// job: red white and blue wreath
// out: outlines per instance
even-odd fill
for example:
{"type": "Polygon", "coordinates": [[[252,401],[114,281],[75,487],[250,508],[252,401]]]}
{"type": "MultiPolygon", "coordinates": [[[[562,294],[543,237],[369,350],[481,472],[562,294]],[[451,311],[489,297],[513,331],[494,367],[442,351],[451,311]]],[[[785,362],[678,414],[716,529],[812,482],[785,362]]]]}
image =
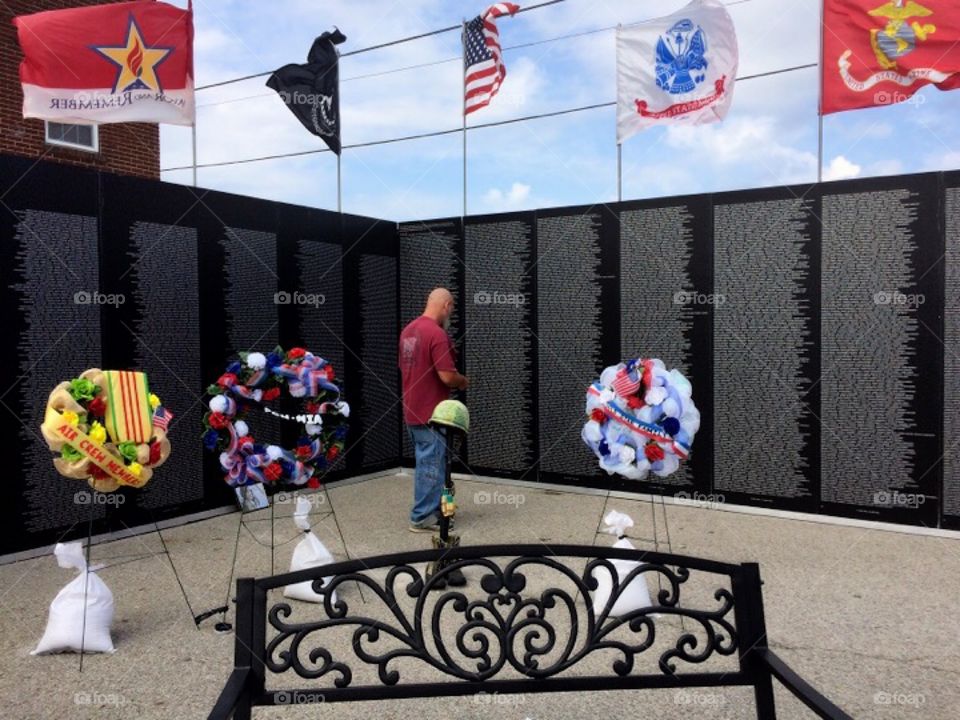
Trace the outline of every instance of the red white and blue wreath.
{"type": "Polygon", "coordinates": [[[342,399],[332,364],[302,348],[292,348],[288,352],[279,347],[269,353],[239,353],[239,360],[230,363],[215,384],[208,387],[209,409],[204,416],[203,444],[208,451],[218,452],[228,486],[238,487],[260,483],[293,485],[317,488],[326,470],[344,450],[350,407],[342,399]],[[293,450],[257,441],[244,418],[254,406],[262,406],[265,412],[303,424],[303,433],[293,450]],[[292,417],[271,410],[263,404],[279,399],[284,387],[290,396],[304,401],[304,412],[292,417]]]}
{"type": "Polygon", "coordinates": [[[667,370],[662,360],[637,358],[605,368],[599,380],[588,388],[586,395],[586,411],[588,419],[582,430],[582,438],[597,457],[601,468],[609,474],[617,474],[629,479],[644,480],[650,472],[660,477],[666,477],[677,471],[690,454],[694,437],[700,426],[700,414],[693,401],[691,383],[678,369],[667,370]]]}

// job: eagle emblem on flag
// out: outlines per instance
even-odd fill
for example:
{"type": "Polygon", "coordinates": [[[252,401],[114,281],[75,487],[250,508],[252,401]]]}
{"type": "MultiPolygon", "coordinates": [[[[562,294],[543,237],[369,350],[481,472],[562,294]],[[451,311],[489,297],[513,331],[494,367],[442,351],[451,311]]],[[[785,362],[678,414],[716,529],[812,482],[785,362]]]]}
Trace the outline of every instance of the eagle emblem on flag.
{"type": "Polygon", "coordinates": [[[656,45],[656,85],[671,95],[689,93],[705,80],[708,62],[705,56],[707,49],[707,40],[704,31],[690,20],[685,18],[674,24],[667,33],[661,36],[656,45]]]}
{"type": "Polygon", "coordinates": [[[913,17],[930,17],[934,12],[911,0],[903,4],[889,2],[885,5],[869,12],[870,15],[887,21],[885,28],[871,28],[871,45],[881,67],[888,70],[897,67],[897,61],[915,50],[918,41],[925,42],[930,34],[936,33],[936,26],[928,23],[908,22],[913,17]]]}

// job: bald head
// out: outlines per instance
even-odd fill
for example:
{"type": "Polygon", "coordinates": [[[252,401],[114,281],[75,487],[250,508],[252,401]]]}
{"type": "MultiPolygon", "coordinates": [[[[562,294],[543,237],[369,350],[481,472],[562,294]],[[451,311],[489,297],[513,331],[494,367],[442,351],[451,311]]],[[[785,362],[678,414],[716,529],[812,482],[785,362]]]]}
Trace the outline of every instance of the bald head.
{"type": "Polygon", "coordinates": [[[423,315],[431,318],[446,329],[449,327],[450,321],[454,306],[454,300],[453,296],[447,288],[438,287],[430,292],[423,315]]]}

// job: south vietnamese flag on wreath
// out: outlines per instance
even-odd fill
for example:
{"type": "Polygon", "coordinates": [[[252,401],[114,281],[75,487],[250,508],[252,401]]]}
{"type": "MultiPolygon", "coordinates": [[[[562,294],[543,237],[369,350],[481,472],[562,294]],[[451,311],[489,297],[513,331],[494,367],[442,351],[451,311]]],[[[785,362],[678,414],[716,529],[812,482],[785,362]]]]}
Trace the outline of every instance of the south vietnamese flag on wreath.
{"type": "Polygon", "coordinates": [[[617,143],[650,126],[667,123],[702,124],[723,120],[732,102],[738,63],[738,46],[734,25],[724,5],[717,0],[696,0],[672,15],[617,29],[617,143]]]}
{"type": "Polygon", "coordinates": [[[193,32],[192,11],[152,0],[129,2],[42,12],[13,18],[24,57],[20,67],[20,77],[24,94],[23,117],[66,122],[92,123],[149,122],[192,125],[194,120],[193,57],[193,32]]]}
{"type": "Polygon", "coordinates": [[[955,0],[859,0],[825,0],[823,28],[823,86],[822,113],[826,114],[865,107],[895,104],[909,99],[922,87],[932,83],[942,90],[957,89],[960,85],[960,4],[955,0]]]}

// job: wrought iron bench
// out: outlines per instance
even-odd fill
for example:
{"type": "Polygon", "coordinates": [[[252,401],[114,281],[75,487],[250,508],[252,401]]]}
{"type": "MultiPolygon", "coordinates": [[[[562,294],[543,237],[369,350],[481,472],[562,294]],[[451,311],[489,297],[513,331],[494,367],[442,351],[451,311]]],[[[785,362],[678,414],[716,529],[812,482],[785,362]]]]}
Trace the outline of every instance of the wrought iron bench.
{"type": "Polygon", "coordinates": [[[776,678],[819,717],[837,719],[850,717],[809,685],[768,648],[758,564],[725,564],[708,560],[634,550],[586,546],[496,545],[410,552],[356,560],[266,578],[238,580],[234,669],[209,718],[250,719],[253,706],[471,695],[663,688],[753,687],[758,718],[776,718],[772,678],[776,678]],[[621,594],[639,575],[647,580],[652,604],[616,618],[610,612],[621,594]],[[323,604],[275,602],[268,610],[268,592],[305,580],[326,597],[323,604]],[[601,575],[616,588],[602,609],[592,607],[601,575]],[[468,586],[436,591],[450,571],[459,569],[467,576],[468,586]],[[267,688],[290,671],[314,686],[267,688]],[[640,562],[617,583],[613,559],[640,562]],[[437,574],[425,580],[422,565],[442,558],[444,564],[437,574]],[[441,681],[420,681],[421,669],[441,681]],[[706,607],[692,607],[682,601],[698,601],[706,607]],[[587,673],[572,674],[575,665],[587,673]]]}

